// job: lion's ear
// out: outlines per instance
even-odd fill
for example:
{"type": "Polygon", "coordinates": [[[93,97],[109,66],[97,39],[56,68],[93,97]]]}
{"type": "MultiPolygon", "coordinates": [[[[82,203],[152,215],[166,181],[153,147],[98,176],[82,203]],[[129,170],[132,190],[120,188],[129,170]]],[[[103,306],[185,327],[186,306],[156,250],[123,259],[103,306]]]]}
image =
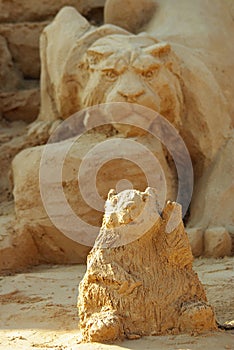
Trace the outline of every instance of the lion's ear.
{"type": "Polygon", "coordinates": [[[155,57],[159,57],[168,54],[171,50],[171,45],[165,42],[160,42],[156,44],[151,46],[144,49],[145,52],[150,54],[154,56],[155,57]]]}

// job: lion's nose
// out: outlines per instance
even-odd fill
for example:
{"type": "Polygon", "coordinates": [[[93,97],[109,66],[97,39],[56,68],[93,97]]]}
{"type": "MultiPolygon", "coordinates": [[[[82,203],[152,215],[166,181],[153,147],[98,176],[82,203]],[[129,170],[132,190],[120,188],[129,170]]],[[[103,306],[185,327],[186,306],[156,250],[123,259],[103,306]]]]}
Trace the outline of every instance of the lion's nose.
{"type": "Polygon", "coordinates": [[[146,92],[142,89],[135,91],[126,91],[118,90],[118,92],[121,96],[130,100],[133,99],[135,99],[144,94],[146,92]]]}

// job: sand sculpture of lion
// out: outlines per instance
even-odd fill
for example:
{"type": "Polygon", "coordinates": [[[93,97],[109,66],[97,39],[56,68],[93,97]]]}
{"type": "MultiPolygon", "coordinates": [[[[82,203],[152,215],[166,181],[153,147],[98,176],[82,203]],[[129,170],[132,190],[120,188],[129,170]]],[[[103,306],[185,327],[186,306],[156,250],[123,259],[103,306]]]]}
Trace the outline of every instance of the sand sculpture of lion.
{"type": "MultiPolygon", "coordinates": [[[[41,110],[35,128],[62,120],[87,107],[108,102],[127,102],[139,104],[155,110],[174,125],[184,140],[190,153],[194,168],[194,190],[187,227],[205,230],[219,227],[217,232],[234,233],[232,198],[234,192],[233,183],[233,139],[231,131],[231,111],[233,107],[230,97],[234,92],[233,82],[229,78],[234,71],[233,56],[233,48],[229,40],[234,32],[233,22],[228,11],[228,5],[218,0],[204,2],[200,0],[193,2],[182,0],[176,1],[176,7],[173,0],[159,1],[144,0],[140,2],[136,1],[107,0],[105,11],[105,24],[99,27],[94,27],[72,7],[66,7],[61,10],[51,24],[43,31],[40,44],[42,69],[41,78],[41,110]]],[[[92,115],[83,121],[86,126],[92,124],[92,115]]]]}

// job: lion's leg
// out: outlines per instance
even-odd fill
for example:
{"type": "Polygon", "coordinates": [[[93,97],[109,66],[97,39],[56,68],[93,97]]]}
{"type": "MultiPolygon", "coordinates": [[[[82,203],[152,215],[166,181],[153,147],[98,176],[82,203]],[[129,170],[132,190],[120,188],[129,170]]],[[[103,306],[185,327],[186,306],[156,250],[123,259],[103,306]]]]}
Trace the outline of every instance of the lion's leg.
{"type": "Polygon", "coordinates": [[[149,22],[154,13],[156,9],[156,4],[155,0],[107,0],[105,6],[105,13],[104,15],[105,19],[105,23],[113,24],[121,27],[131,32],[135,33],[139,31],[145,24],[149,22]]]}
{"type": "MultiPolygon", "coordinates": [[[[52,132],[65,117],[61,105],[61,100],[66,98],[60,95],[65,73],[64,72],[64,63],[69,59],[69,53],[76,44],[77,41],[91,26],[87,20],[72,7],[65,7],[59,11],[59,12],[51,23],[45,27],[40,37],[41,78],[40,79],[41,103],[40,113],[36,121],[29,126],[28,137],[31,145],[42,144],[46,142],[52,132]],[[34,140],[40,139],[40,142],[34,141],[34,140]]],[[[70,102],[65,101],[69,104],[70,102]]]]}

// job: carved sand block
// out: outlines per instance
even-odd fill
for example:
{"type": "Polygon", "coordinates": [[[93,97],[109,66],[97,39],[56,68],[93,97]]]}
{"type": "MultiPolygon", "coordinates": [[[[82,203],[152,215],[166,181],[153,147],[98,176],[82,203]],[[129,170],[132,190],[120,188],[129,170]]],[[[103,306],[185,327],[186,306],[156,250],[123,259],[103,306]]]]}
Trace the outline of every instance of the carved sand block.
{"type": "MultiPolygon", "coordinates": [[[[233,75],[234,68],[233,61],[234,49],[230,39],[234,34],[234,27],[228,3],[220,0],[215,1],[196,1],[178,0],[176,7],[173,0],[107,0],[105,4],[105,24],[95,28],[72,7],[66,7],[61,10],[51,24],[45,28],[41,36],[40,46],[42,70],[41,79],[41,109],[38,119],[30,128],[29,134],[33,140],[48,129],[49,135],[54,124],[66,119],[76,112],[88,107],[105,103],[110,104],[114,102],[134,103],[154,110],[170,122],[178,131],[186,144],[192,160],[194,169],[194,194],[190,209],[190,216],[187,223],[188,228],[202,229],[203,234],[209,228],[222,227],[230,233],[234,232],[232,208],[233,178],[233,162],[230,151],[234,138],[232,132],[231,116],[234,108],[233,103],[234,83],[228,77],[233,75]],[[225,169],[226,178],[224,182],[222,169],[225,169]]],[[[124,133],[126,137],[139,135],[131,123],[131,119],[120,112],[120,120],[130,123],[128,127],[115,126],[118,132],[124,133]]],[[[85,118],[83,127],[90,128],[100,117],[96,115],[90,115],[85,118]]],[[[148,120],[144,117],[141,124],[148,128],[148,120]]],[[[108,120],[102,120],[103,124],[108,120]]]]}
{"type": "Polygon", "coordinates": [[[78,302],[82,340],[86,342],[104,342],[124,338],[134,339],[146,335],[157,335],[184,332],[200,332],[217,329],[213,308],[207,303],[206,295],[197,275],[192,268],[193,259],[188,239],[183,227],[180,204],[168,202],[161,215],[155,188],[147,188],[145,192],[141,192],[134,190],[126,190],[117,194],[111,189],[106,202],[103,223],[94,246],[88,257],[86,274],[80,284],[78,302]]]}

